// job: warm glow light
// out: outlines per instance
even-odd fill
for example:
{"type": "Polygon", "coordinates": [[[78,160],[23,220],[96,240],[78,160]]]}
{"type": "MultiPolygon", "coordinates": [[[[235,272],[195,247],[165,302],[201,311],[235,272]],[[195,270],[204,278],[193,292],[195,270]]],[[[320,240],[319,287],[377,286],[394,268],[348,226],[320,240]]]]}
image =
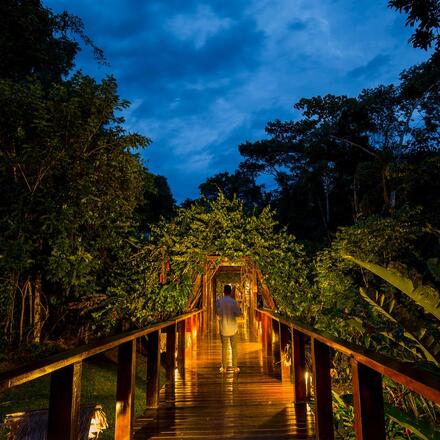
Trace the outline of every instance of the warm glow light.
{"type": "Polygon", "coordinates": [[[308,397],[310,396],[311,388],[312,376],[307,370],[305,373],[305,378],[306,392],[306,396],[308,397]]]}

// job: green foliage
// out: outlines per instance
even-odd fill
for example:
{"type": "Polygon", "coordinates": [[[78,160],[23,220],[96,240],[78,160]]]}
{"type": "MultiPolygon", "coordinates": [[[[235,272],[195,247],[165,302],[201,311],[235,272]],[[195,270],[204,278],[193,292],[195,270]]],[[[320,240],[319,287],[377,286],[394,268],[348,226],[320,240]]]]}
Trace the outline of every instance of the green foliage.
{"type": "Polygon", "coordinates": [[[440,37],[437,29],[440,27],[440,8],[436,0],[426,0],[422,1],[408,0],[389,0],[388,5],[393,8],[399,11],[407,14],[406,25],[412,27],[417,26],[410,40],[414,47],[418,47],[426,50],[433,45],[439,50],[440,48],[440,37]]]}
{"type": "Polygon", "coordinates": [[[115,78],[106,76],[100,83],[81,73],[71,71],[79,46],[75,39],[79,36],[102,55],[85,34],[81,20],[66,13],[55,15],[38,1],[26,2],[8,0],[0,5],[0,22],[12,32],[1,33],[0,52],[2,60],[11,60],[0,68],[0,182],[2,189],[0,205],[0,313],[6,318],[1,327],[0,339],[11,344],[24,343],[32,333],[36,343],[42,337],[81,337],[86,339],[92,327],[88,319],[98,306],[102,307],[121,286],[131,291],[130,277],[137,277],[123,269],[135,249],[132,243],[149,229],[149,223],[171,214],[174,203],[165,178],[151,174],[144,167],[136,151],[149,145],[150,140],[138,134],[125,132],[120,114],[130,104],[118,96],[115,78]]]}
{"type": "Polygon", "coordinates": [[[237,199],[228,200],[221,193],[216,200],[193,205],[185,209],[179,209],[176,217],[170,221],[163,221],[152,227],[151,236],[147,242],[130,262],[136,269],[129,269],[128,273],[137,273],[137,287],[129,291],[122,286],[115,295],[113,303],[108,306],[107,313],[111,310],[127,313],[140,325],[180,313],[185,309],[192,291],[195,276],[204,271],[205,257],[209,255],[217,255],[219,263],[224,257],[233,262],[240,261],[243,257],[252,259],[261,270],[267,284],[281,311],[292,316],[300,317],[304,320],[310,320],[313,315],[313,300],[310,292],[305,255],[302,246],[284,230],[277,232],[273,212],[266,208],[258,215],[247,215],[242,204],[237,199]],[[168,260],[171,267],[168,284],[161,286],[159,282],[159,276],[163,270],[163,266],[168,260]]]}
{"type": "MultiPolygon", "coordinates": [[[[418,414],[417,416],[413,415],[404,408],[400,409],[385,402],[384,406],[387,438],[398,439],[402,440],[407,439],[417,438],[425,440],[437,440],[440,434],[432,422],[427,421],[418,414]]],[[[353,395],[350,393],[338,394],[336,391],[332,391],[335,428],[337,436],[346,439],[355,439],[354,424],[353,395]]]]}
{"type": "Polygon", "coordinates": [[[413,301],[424,309],[426,313],[430,313],[440,320],[440,293],[432,287],[427,285],[414,285],[414,281],[403,275],[399,270],[394,267],[387,268],[371,263],[357,259],[349,255],[344,255],[343,258],[353,262],[369,270],[394,286],[410,297],[413,301]]]}
{"type": "Polygon", "coordinates": [[[31,75],[38,78],[41,82],[47,85],[53,82],[59,82],[63,76],[68,74],[74,65],[74,59],[80,48],[77,38],[93,49],[96,58],[100,61],[104,61],[102,50],[96,47],[84,31],[83,21],[78,17],[65,12],[57,15],[43,6],[40,0],[31,1],[9,0],[3,0],[0,4],[0,27],[2,31],[0,38],[0,78],[7,78],[18,82],[31,75]]]}
{"type": "Polygon", "coordinates": [[[254,178],[262,173],[273,175],[278,189],[270,195],[280,221],[284,225],[298,237],[316,242],[331,239],[331,233],[336,231],[339,226],[350,225],[356,220],[402,208],[407,205],[424,207],[426,216],[434,218],[440,214],[438,179],[440,109],[438,105],[440,85],[439,79],[440,64],[439,57],[434,57],[429,61],[402,72],[399,85],[382,85],[364,90],[355,98],[344,96],[327,95],[301,99],[294,107],[302,112],[301,119],[293,121],[270,121],[266,127],[268,139],[240,145],[239,150],[245,160],[240,164],[240,170],[247,170],[254,178]]]}
{"type": "MultiPolygon", "coordinates": [[[[419,354],[417,349],[422,351],[425,359],[436,364],[438,367],[440,364],[440,345],[435,337],[435,330],[431,329],[429,324],[411,319],[409,311],[401,304],[397,304],[396,297],[390,293],[386,295],[377,291],[367,290],[361,287],[360,292],[363,299],[372,306],[373,309],[403,329],[403,335],[417,344],[414,348],[403,342],[399,342],[404,348],[409,349],[417,356],[423,357],[419,354]]],[[[385,329],[381,333],[390,339],[395,340],[393,332],[385,329]]]]}
{"type": "Polygon", "coordinates": [[[260,212],[268,203],[269,197],[264,192],[264,186],[256,184],[254,173],[246,169],[238,169],[235,173],[231,174],[227,172],[221,173],[209,178],[203,183],[199,187],[202,198],[213,202],[221,192],[228,200],[233,200],[234,197],[243,202],[246,213],[251,214],[255,212],[260,212]]]}
{"type": "MultiPolygon", "coordinates": [[[[114,439],[115,413],[115,399],[117,376],[117,365],[109,360],[96,359],[92,362],[84,362],[82,371],[81,404],[101,404],[106,415],[109,426],[98,438],[105,440],[114,439]]],[[[49,400],[50,377],[48,375],[13,388],[1,394],[2,405],[0,407],[0,420],[4,420],[6,414],[15,412],[48,408],[49,400]]],[[[137,397],[134,403],[136,416],[140,415],[145,411],[144,400],[139,396],[145,395],[146,383],[146,358],[138,358],[136,368],[135,393],[137,397]]],[[[7,440],[5,429],[0,428],[0,440],[7,440]]],[[[164,371],[161,367],[161,383],[164,383],[166,379],[164,371]]]]}
{"type": "Polygon", "coordinates": [[[387,417],[405,429],[408,433],[412,433],[418,438],[425,440],[438,440],[440,437],[440,432],[427,423],[421,420],[410,413],[404,412],[397,408],[393,406],[385,404],[385,413],[387,417]]]}
{"type": "Polygon", "coordinates": [[[410,298],[375,277],[372,272],[360,270],[358,266],[342,256],[351,255],[357,259],[367,260],[377,265],[387,266],[396,261],[419,268],[425,275],[429,272],[419,243],[424,243],[428,249],[436,249],[437,245],[432,236],[426,234],[423,222],[418,212],[403,210],[390,217],[371,217],[353,226],[340,229],[330,247],[319,252],[316,259],[316,281],[319,289],[322,310],[317,325],[346,339],[350,339],[367,346],[373,345],[376,350],[394,354],[411,360],[422,359],[438,362],[438,348],[434,342],[437,338],[436,323],[420,309],[415,309],[410,298]]]}

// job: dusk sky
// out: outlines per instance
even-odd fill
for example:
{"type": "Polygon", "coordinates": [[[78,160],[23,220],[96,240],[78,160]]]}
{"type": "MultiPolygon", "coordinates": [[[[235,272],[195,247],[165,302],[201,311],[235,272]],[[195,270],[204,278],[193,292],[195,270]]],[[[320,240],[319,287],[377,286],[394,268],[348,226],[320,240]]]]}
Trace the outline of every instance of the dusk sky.
{"type": "Polygon", "coordinates": [[[56,12],[66,10],[83,18],[87,33],[98,47],[103,49],[109,66],[98,66],[89,49],[83,50],[77,59],[77,67],[98,79],[110,72],[118,80],[120,96],[133,103],[126,115],[126,128],[150,137],[154,142],[142,155],[150,171],[166,176],[177,201],[198,197],[198,185],[208,177],[223,171],[234,171],[241,159],[237,148],[240,143],[263,138],[266,122],[275,119],[293,119],[298,116],[291,106],[301,98],[330,93],[356,96],[363,88],[396,82],[400,71],[428,58],[424,51],[413,49],[407,42],[412,30],[405,28],[405,16],[387,8],[387,0],[224,0],[220,1],[134,0],[46,0],[44,4],[56,12]]]}

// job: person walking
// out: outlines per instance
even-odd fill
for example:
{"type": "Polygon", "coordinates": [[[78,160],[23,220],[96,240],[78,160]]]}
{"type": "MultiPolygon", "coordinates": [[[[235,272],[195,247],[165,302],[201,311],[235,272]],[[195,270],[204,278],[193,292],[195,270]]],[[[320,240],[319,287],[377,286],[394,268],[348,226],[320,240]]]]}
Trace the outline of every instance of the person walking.
{"type": "Polygon", "coordinates": [[[238,374],[240,370],[237,365],[237,331],[238,329],[236,317],[241,316],[242,312],[236,300],[231,296],[232,292],[232,289],[230,285],[224,285],[224,296],[217,299],[216,304],[216,312],[217,316],[220,321],[220,333],[222,344],[222,363],[220,369],[220,373],[226,373],[227,369],[227,361],[228,347],[231,346],[232,356],[232,371],[238,374]]]}

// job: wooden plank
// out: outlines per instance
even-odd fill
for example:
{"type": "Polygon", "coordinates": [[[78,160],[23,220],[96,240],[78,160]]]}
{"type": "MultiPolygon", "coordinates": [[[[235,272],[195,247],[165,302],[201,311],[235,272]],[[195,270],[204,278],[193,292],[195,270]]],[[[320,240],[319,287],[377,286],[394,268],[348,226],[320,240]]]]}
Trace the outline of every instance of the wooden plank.
{"type": "Polygon", "coordinates": [[[303,402],[307,400],[306,377],[305,343],[305,338],[303,333],[296,330],[292,331],[292,363],[293,371],[294,393],[294,402],[303,402]]]}
{"type": "Polygon", "coordinates": [[[202,310],[188,313],[182,315],[173,320],[157,324],[144,329],[131,331],[88,344],[79,347],[26,365],[0,374],[0,392],[12,387],[35,379],[53,372],[57,370],[84,360],[87,358],[114,348],[124,343],[143,336],[166,327],[174,323],[185,319],[196,314],[202,313],[202,310]]]}
{"type": "Polygon", "coordinates": [[[292,358],[288,359],[288,350],[290,350],[290,356],[292,356],[292,334],[290,328],[286,325],[282,323],[279,323],[280,341],[281,367],[281,380],[284,382],[291,382],[291,374],[292,370],[291,368],[292,362],[292,358]],[[290,361],[290,364],[287,362],[290,361]]]}
{"type": "Polygon", "coordinates": [[[174,376],[174,372],[176,364],[176,324],[173,324],[165,329],[166,335],[166,370],[168,379],[170,379],[174,376]]]}
{"type": "Polygon", "coordinates": [[[212,440],[225,439],[243,440],[248,439],[282,440],[291,439],[314,440],[314,415],[307,403],[292,405],[292,384],[283,383],[272,375],[266,373],[264,365],[268,360],[262,352],[257,335],[240,323],[238,337],[239,357],[241,372],[237,375],[232,373],[218,374],[218,367],[221,354],[221,340],[209,334],[203,335],[199,343],[198,350],[186,359],[186,368],[183,374],[176,374],[174,385],[166,384],[161,391],[161,400],[159,408],[147,411],[136,420],[134,438],[138,440],[155,439],[208,439],[212,440]]]}
{"type": "Polygon", "coordinates": [[[50,387],[48,424],[48,431],[47,440],[77,440],[79,429],[79,410],[81,386],[82,363],[78,362],[70,365],[56,371],[51,374],[50,387]]]}
{"type": "Polygon", "coordinates": [[[131,437],[134,409],[135,387],[136,359],[136,341],[132,340],[118,346],[118,366],[117,375],[116,398],[115,425],[115,439],[120,440],[129,440],[131,437]]]}
{"type": "Polygon", "coordinates": [[[366,366],[359,363],[355,360],[352,360],[353,401],[354,405],[356,439],[361,440],[375,439],[376,440],[386,440],[384,412],[384,406],[382,384],[382,376],[377,372],[366,366]]]}
{"type": "Polygon", "coordinates": [[[321,440],[332,440],[334,437],[334,433],[332,407],[331,378],[330,373],[331,364],[329,347],[318,340],[312,339],[313,382],[314,386],[315,414],[315,427],[317,438],[321,440]]]}
{"type": "Polygon", "coordinates": [[[146,406],[149,408],[156,408],[159,404],[160,380],[160,331],[148,335],[147,344],[147,378],[146,401],[146,406]]]}

